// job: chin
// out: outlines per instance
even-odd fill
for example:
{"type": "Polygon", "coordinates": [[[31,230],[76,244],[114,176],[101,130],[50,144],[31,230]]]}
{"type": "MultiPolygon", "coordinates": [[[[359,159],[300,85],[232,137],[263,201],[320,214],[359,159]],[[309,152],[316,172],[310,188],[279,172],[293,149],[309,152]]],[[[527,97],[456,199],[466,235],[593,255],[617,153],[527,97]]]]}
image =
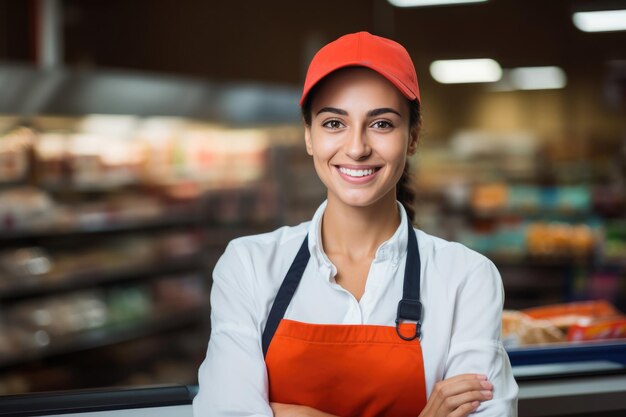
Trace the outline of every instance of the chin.
{"type": "Polygon", "coordinates": [[[368,193],[365,195],[361,192],[346,192],[348,193],[335,194],[336,199],[345,205],[357,208],[365,208],[371,206],[375,204],[385,197],[385,195],[372,195],[368,193]]]}

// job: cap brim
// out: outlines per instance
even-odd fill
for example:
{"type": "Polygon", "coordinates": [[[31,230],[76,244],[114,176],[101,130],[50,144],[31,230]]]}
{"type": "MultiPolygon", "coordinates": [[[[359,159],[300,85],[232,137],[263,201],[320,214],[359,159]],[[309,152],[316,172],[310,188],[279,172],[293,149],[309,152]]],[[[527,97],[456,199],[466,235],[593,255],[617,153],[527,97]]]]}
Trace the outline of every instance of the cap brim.
{"type": "Polygon", "coordinates": [[[410,89],[407,86],[394,76],[378,68],[359,61],[352,62],[348,62],[320,74],[316,79],[311,81],[303,92],[299,104],[301,108],[312,88],[316,85],[323,79],[332,73],[338,70],[349,67],[362,67],[370,69],[376,72],[385,78],[395,86],[405,97],[411,101],[419,99],[418,95],[410,89]]]}

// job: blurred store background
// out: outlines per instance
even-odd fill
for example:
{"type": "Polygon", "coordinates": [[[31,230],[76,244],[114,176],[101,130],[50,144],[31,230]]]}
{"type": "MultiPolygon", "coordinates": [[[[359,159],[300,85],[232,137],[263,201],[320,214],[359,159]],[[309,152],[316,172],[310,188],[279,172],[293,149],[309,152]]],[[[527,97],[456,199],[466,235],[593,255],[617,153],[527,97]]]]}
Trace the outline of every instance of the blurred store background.
{"type": "Polygon", "coordinates": [[[304,148],[297,101],[307,64],[317,48],[345,33],[364,30],[396,39],[407,47],[415,62],[422,90],[424,126],[419,151],[412,163],[418,194],[418,226],[437,236],[461,242],[493,259],[501,272],[506,291],[505,340],[511,350],[539,343],[586,343],[580,340],[626,338],[626,119],[626,2],[563,0],[499,0],[441,6],[403,7],[401,0],[286,1],[0,0],[0,394],[93,387],[169,383],[193,384],[209,338],[209,293],[213,266],[230,239],[308,220],[325,195],[304,148]],[[589,31],[589,11],[622,9],[605,31],[589,31]]]}

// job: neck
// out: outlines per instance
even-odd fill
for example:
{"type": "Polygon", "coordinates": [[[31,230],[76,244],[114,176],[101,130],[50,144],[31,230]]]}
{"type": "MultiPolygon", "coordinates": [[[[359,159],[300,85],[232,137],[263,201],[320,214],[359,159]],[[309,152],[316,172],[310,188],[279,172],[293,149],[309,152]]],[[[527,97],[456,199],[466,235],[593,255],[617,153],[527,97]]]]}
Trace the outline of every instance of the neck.
{"type": "Polygon", "coordinates": [[[400,214],[396,202],[395,191],[375,203],[366,207],[356,207],[347,205],[329,194],[327,206],[322,219],[322,243],[325,251],[328,255],[335,254],[340,254],[348,256],[353,259],[373,258],[378,247],[395,233],[400,223],[400,214]]]}

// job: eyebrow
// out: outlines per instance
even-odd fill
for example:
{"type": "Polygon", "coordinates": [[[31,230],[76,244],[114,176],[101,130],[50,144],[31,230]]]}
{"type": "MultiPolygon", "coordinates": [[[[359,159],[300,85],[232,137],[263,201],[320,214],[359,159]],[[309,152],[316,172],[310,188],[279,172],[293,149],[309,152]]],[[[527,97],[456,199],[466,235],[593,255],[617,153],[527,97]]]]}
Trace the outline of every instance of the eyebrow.
{"type": "Polygon", "coordinates": [[[344,110],[338,108],[330,107],[325,107],[321,109],[316,113],[316,116],[322,113],[327,112],[345,116],[349,115],[348,114],[348,112],[344,110]]]}
{"type": "MultiPolygon", "coordinates": [[[[383,108],[379,108],[368,111],[366,115],[368,117],[375,117],[387,113],[393,113],[401,117],[403,116],[396,110],[392,108],[387,107],[383,108]]],[[[316,116],[322,113],[327,112],[340,115],[347,116],[348,112],[342,109],[331,107],[325,107],[316,112],[316,116]]]]}
{"type": "Polygon", "coordinates": [[[379,109],[374,109],[369,111],[367,114],[368,117],[374,117],[387,113],[393,113],[401,117],[403,116],[397,111],[391,108],[377,108],[379,109]]]}

